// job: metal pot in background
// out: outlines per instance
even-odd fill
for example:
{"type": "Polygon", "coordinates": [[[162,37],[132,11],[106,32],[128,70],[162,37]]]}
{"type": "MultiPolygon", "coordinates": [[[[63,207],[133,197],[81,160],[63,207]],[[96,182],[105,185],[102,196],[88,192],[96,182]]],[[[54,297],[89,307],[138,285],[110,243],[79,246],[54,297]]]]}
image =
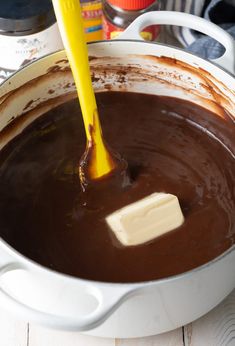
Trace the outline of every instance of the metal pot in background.
{"type": "MultiPolygon", "coordinates": [[[[186,273],[160,280],[133,284],[116,284],[90,281],[68,276],[48,269],[23,256],[1,239],[0,244],[0,304],[28,320],[51,327],[68,330],[85,331],[90,334],[106,337],[142,337],[171,330],[197,319],[215,306],[231,292],[235,285],[235,250],[234,246],[212,261],[200,267],[186,273]]],[[[221,107],[225,109],[235,118],[235,81],[232,76],[216,65],[220,65],[230,72],[235,72],[235,47],[233,39],[220,28],[200,18],[187,14],[171,12],[151,12],[139,17],[122,35],[120,40],[89,43],[89,54],[91,58],[91,69],[96,92],[111,90],[117,91],[136,92],[176,97],[193,102],[214,112],[215,116],[221,116],[221,107]],[[160,44],[141,41],[139,34],[144,27],[154,24],[184,25],[209,34],[223,44],[226,50],[223,56],[212,63],[179,49],[160,44]]],[[[34,120],[53,107],[75,97],[75,88],[64,50],[43,58],[27,66],[15,74],[0,86],[0,150],[34,120]],[[5,131],[8,124],[12,124],[11,130],[5,131]]],[[[234,153],[235,149],[229,141],[225,144],[234,153]]],[[[200,113],[197,120],[200,124],[200,113]]]]}

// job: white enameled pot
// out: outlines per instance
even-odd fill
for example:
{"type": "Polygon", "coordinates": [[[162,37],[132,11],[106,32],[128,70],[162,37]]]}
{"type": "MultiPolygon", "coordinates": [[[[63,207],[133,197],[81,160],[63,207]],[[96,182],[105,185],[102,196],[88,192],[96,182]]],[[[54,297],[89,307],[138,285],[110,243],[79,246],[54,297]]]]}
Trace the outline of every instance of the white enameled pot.
{"type": "MultiPolygon", "coordinates": [[[[108,337],[141,337],[171,330],[198,318],[218,304],[235,286],[235,250],[234,246],[219,257],[209,263],[189,272],[161,280],[132,284],[117,284],[87,281],[55,272],[37,264],[23,256],[2,240],[0,244],[0,305],[4,306],[28,320],[58,329],[82,331],[90,334],[108,337]]],[[[89,43],[89,52],[92,75],[96,91],[114,90],[172,96],[188,100],[212,110],[216,116],[222,116],[221,107],[227,109],[235,118],[235,79],[226,70],[233,74],[235,70],[235,47],[233,39],[220,28],[200,18],[187,14],[172,12],[152,12],[139,17],[122,35],[121,40],[89,43]],[[208,34],[222,43],[226,49],[224,55],[212,63],[179,49],[160,44],[142,42],[139,33],[144,27],[153,24],[172,24],[186,26],[208,34]]],[[[46,111],[58,104],[75,97],[75,88],[64,50],[43,58],[27,66],[8,79],[0,88],[0,149],[30,123],[46,111]]],[[[230,142],[223,138],[223,141],[232,154],[235,150],[230,142]]],[[[197,120],[200,122],[200,113],[197,120]]]]}

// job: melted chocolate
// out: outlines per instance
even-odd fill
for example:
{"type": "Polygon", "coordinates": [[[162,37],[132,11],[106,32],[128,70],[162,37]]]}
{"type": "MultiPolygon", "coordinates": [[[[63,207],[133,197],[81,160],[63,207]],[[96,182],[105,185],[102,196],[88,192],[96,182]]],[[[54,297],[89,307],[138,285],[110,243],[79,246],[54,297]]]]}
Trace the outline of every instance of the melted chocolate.
{"type": "Polygon", "coordinates": [[[6,147],[0,154],[0,235],[11,245],[23,254],[41,264],[58,271],[83,278],[111,282],[135,282],[162,278],[187,271],[209,261],[222,253],[234,243],[235,233],[235,167],[233,153],[235,149],[234,121],[225,113],[223,118],[190,103],[177,99],[130,93],[116,93],[106,92],[97,95],[104,137],[128,162],[132,183],[122,186],[104,180],[92,188],[84,195],[81,191],[77,169],[78,162],[84,151],[85,145],[85,136],[80,111],[77,100],[70,101],[49,112],[36,121],[6,147]],[[173,193],[178,196],[186,221],[181,227],[149,243],[134,247],[122,247],[105,223],[105,216],[117,209],[157,191],[173,193]]]}

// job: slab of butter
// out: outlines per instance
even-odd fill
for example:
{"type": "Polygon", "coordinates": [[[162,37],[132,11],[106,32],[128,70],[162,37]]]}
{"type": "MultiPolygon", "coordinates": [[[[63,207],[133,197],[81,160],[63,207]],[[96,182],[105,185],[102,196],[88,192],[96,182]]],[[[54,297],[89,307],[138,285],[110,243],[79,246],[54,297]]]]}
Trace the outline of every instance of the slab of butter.
{"type": "Polygon", "coordinates": [[[171,194],[161,193],[154,193],[144,198],[121,209],[114,212],[106,217],[106,221],[121,243],[126,246],[132,246],[141,244],[147,242],[168,232],[182,225],[184,221],[184,217],[181,210],[177,196],[171,194]]]}

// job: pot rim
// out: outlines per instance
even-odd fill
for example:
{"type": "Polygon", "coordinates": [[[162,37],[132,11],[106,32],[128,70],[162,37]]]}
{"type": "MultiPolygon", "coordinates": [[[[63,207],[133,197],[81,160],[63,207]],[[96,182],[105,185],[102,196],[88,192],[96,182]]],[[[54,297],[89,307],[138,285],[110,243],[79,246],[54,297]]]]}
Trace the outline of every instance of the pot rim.
{"type": "MultiPolygon", "coordinates": [[[[207,64],[209,64],[216,68],[221,70],[235,80],[235,75],[230,72],[223,67],[210,60],[208,60],[197,55],[191,52],[186,51],[184,48],[178,47],[165,43],[156,42],[139,40],[135,39],[120,39],[116,38],[118,39],[103,40],[86,42],[88,46],[92,45],[107,44],[118,42],[125,42],[129,43],[129,42],[146,44],[151,45],[162,46],[168,48],[177,50],[182,52],[187,55],[203,61],[207,64]]],[[[15,71],[3,81],[0,85],[0,89],[7,84],[8,81],[17,74],[30,66],[39,62],[42,60],[46,59],[49,57],[63,52],[66,56],[65,49],[60,49],[50,53],[48,53],[30,62],[25,65],[20,67],[19,69],[15,71]]]]}
{"type": "MultiPolygon", "coordinates": [[[[200,271],[204,270],[217,263],[232,253],[235,249],[235,244],[234,244],[218,256],[208,262],[185,272],[163,278],[155,280],[132,282],[113,282],[90,280],[66,274],[47,267],[37,262],[22,254],[7,242],[0,236],[0,248],[2,247],[6,250],[8,254],[22,262],[23,261],[26,266],[17,268],[15,269],[28,269],[27,264],[33,267],[38,271],[44,271],[47,275],[51,274],[59,278],[64,278],[78,282],[78,281],[86,284],[119,287],[117,286],[138,288],[139,287],[156,285],[178,280],[184,277],[189,277],[200,271]]],[[[160,46],[181,51],[187,56],[187,55],[203,61],[210,64],[226,73],[229,77],[235,79],[233,74],[212,61],[209,61],[190,52],[186,51],[183,48],[177,47],[164,43],[145,41],[134,39],[115,39],[111,40],[104,40],[88,42],[88,45],[110,44],[116,42],[129,42],[160,46]]],[[[17,70],[11,75],[4,80],[0,86],[0,89],[5,86],[8,82],[20,72],[26,69],[32,65],[38,63],[42,60],[62,52],[66,55],[65,50],[61,49],[40,57],[17,70]]]]}
{"type": "MultiPolygon", "coordinates": [[[[220,66],[214,62],[212,61],[197,55],[191,52],[187,51],[183,48],[174,46],[170,44],[158,42],[156,40],[155,42],[149,41],[145,41],[134,39],[120,39],[116,38],[118,39],[103,40],[97,41],[91,41],[87,43],[88,45],[93,44],[101,43],[118,42],[133,42],[142,43],[146,44],[163,46],[168,48],[172,48],[180,51],[187,54],[187,55],[192,56],[198,59],[200,59],[212,65],[217,68],[221,69],[222,71],[226,73],[235,80],[235,76],[229,71],[227,71],[224,67],[220,66]]],[[[65,51],[63,50],[59,50],[56,52],[61,51],[65,51]]],[[[51,55],[50,53],[46,55],[51,55]]],[[[41,58],[37,59],[40,60],[41,58]]]]}

